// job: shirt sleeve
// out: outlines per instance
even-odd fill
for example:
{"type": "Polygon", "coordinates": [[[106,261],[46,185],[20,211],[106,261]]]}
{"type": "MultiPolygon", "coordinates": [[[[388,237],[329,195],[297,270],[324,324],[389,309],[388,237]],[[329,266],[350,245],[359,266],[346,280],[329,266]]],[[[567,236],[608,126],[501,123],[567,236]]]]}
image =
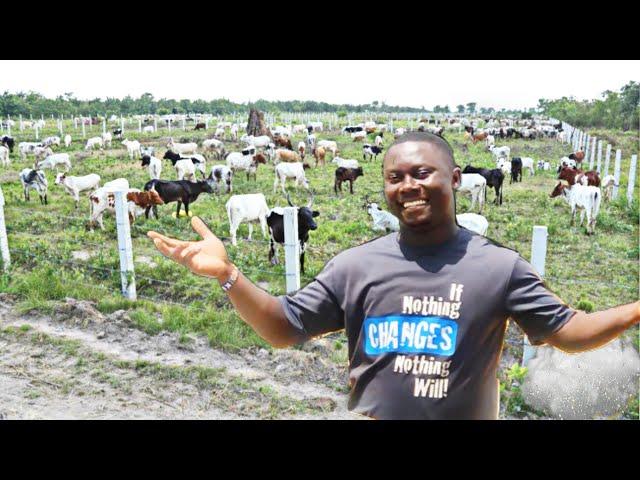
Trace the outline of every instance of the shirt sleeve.
{"type": "Polygon", "coordinates": [[[339,330],[344,328],[344,314],[336,294],[337,286],[335,280],[337,267],[334,259],[327,264],[323,270],[311,283],[292,294],[279,296],[278,299],[281,303],[290,324],[297,330],[302,342],[322,334],[339,330]]]}
{"type": "Polygon", "coordinates": [[[564,303],[561,299],[547,289],[532,265],[519,256],[517,257],[506,292],[505,307],[507,312],[518,324],[524,330],[532,345],[544,345],[544,340],[562,328],[570,319],[577,312],[564,303]]]}

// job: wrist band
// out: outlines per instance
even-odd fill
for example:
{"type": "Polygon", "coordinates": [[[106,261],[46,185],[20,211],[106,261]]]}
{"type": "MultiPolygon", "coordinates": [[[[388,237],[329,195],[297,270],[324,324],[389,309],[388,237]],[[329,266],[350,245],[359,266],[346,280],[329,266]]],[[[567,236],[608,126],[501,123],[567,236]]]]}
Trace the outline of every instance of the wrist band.
{"type": "Polygon", "coordinates": [[[233,270],[230,276],[221,286],[222,290],[226,292],[234,285],[237,280],[239,273],[238,269],[234,264],[233,266],[233,270]]]}

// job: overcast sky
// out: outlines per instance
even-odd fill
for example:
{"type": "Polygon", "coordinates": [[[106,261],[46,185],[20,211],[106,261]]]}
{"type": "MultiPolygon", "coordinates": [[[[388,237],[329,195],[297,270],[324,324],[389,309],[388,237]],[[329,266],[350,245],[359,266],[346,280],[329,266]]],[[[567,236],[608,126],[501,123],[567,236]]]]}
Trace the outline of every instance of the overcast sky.
{"type": "Polygon", "coordinates": [[[448,105],[454,110],[456,105],[476,102],[478,107],[511,108],[536,107],[540,98],[553,99],[571,95],[580,100],[599,98],[604,90],[617,90],[631,80],[640,81],[640,61],[460,61],[355,61],[351,60],[329,61],[306,60],[302,61],[215,61],[211,60],[195,61],[0,61],[0,92],[36,91],[47,97],[54,97],[70,91],[79,99],[131,96],[135,98],[148,91],[156,98],[191,99],[212,99],[223,98],[242,103],[262,98],[268,100],[313,100],[331,103],[367,104],[375,100],[394,105],[431,108],[436,105],[448,105]]]}

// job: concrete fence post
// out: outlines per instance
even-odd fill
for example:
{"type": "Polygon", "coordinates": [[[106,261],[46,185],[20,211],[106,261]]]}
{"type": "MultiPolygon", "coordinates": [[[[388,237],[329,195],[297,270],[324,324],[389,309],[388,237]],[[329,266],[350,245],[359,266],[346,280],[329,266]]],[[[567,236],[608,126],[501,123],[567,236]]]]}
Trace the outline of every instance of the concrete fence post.
{"type": "Polygon", "coordinates": [[[136,300],[137,296],[136,291],[135,276],[130,228],[127,202],[126,197],[128,191],[125,189],[115,191],[116,226],[117,228],[118,246],[120,261],[121,291],[124,296],[130,300],[136,300]]]}
{"type": "Polygon", "coordinates": [[[604,168],[603,177],[608,175],[609,168],[610,162],[611,151],[612,149],[611,144],[607,144],[605,160],[605,164],[604,168]]]}
{"type": "Polygon", "coordinates": [[[637,160],[637,154],[633,154],[631,158],[631,162],[630,167],[628,180],[627,193],[628,206],[631,207],[633,201],[633,197],[635,184],[635,180],[637,160]]]}
{"type": "Polygon", "coordinates": [[[286,292],[291,293],[300,289],[300,245],[298,237],[298,207],[284,207],[284,218],[285,240],[284,244],[285,256],[285,264],[286,292]]]}
{"type": "Polygon", "coordinates": [[[602,156],[602,140],[598,140],[598,146],[597,159],[596,170],[599,175],[600,175],[602,163],[601,164],[602,156]]]}
{"type": "Polygon", "coordinates": [[[138,121],[138,125],[139,131],[141,134],[142,130],[142,121],[139,117],[138,121]]]}
{"type": "Polygon", "coordinates": [[[621,150],[617,148],[616,153],[614,168],[614,175],[615,183],[613,188],[612,199],[613,200],[617,199],[618,193],[620,180],[621,158],[621,150]]]}
{"type": "Polygon", "coordinates": [[[103,118],[102,126],[103,134],[104,136],[106,133],[106,118],[103,118]]]}
{"type": "Polygon", "coordinates": [[[125,129],[124,126],[124,120],[122,114],[120,118],[121,128],[121,135],[124,136],[125,129]]]}
{"type": "MultiPolygon", "coordinates": [[[[531,263],[542,279],[545,274],[545,265],[547,245],[548,231],[546,226],[534,226],[533,229],[531,251],[531,263]]],[[[523,351],[522,366],[525,367],[529,361],[535,354],[535,347],[532,346],[525,335],[523,346],[523,351]]]]}
{"type": "Polygon", "coordinates": [[[35,132],[35,137],[36,141],[39,140],[39,129],[38,124],[35,124],[34,128],[35,132]]]}
{"type": "Polygon", "coordinates": [[[158,129],[157,126],[157,117],[154,116],[154,130],[156,133],[158,129]]]}
{"type": "Polygon", "coordinates": [[[81,122],[82,124],[82,134],[83,138],[86,138],[86,129],[84,120],[83,118],[81,122]]]}
{"type": "Polygon", "coordinates": [[[592,170],[593,168],[595,157],[595,151],[597,138],[593,136],[591,144],[591,151],[589,159],[589,170],[592,170]]]}
{"type": "Polygon", "coordinates": [[[7,237],[5,220],[4,211],[4,206],[5,202],[3,192],[0,186],[0,248],[2,259],[3,269],[6,273],[10,266],[10,254],[8,246],[8,241],[7,237]]]}

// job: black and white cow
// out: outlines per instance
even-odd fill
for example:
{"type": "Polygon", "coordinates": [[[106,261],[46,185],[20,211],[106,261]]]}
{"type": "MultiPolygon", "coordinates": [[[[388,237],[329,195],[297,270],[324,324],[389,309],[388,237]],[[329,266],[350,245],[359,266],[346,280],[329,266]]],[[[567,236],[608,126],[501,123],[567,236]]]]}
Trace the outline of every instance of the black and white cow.
{"type": "Polygon", "coordinates": [[[44,173],[42,170],[36,170],[29,168],[24,168],[20,174],[20,179],[23,186],[24,195],[26,201],[30,201],[29,190],[33,189],[37,191],[40,198],[41,204],[48,205],[47,196],[48,182],[44,173]]]}
{"type": "Polygon", "coordinates": [[[15,139],[12,137],[5,135],[1,137],[0,138],[0,144],[4,145],[8,148],[9,148],[10,152],[13,152],[13,149],[15,145],[15,139]]]}
{"type": "MultiPolygon", "coordinates": [[[[301,246],[300,263],[301,273],[304,274],[304,266],[305,244],[309,238],[309,230],[317,230],[317,225],[313,218],[319,216],[319,211],[312,211],[311,208],[314,200],[313,194],[306,207],[298,207],[298,238],[301,246]]],[[[269,260],[273,265],[278,263],[274,242],[284,244],[284,211],[280,208],[273,208],[267,217],[267,223],[270,233],[270,243],[269,260]]],[[[290,206],[294,206],[291,202],[289,194],[287,200],[290,206]]]]}
{"type": "Polygon", "coordinates": [[[381,153],[382,153],[383,149],[382,147],[374,145],[368,144],[364,144],[363,147],[363,160],[366,160],[368,156],[369,157],[377,160],[377,155],[381,153]]]}

